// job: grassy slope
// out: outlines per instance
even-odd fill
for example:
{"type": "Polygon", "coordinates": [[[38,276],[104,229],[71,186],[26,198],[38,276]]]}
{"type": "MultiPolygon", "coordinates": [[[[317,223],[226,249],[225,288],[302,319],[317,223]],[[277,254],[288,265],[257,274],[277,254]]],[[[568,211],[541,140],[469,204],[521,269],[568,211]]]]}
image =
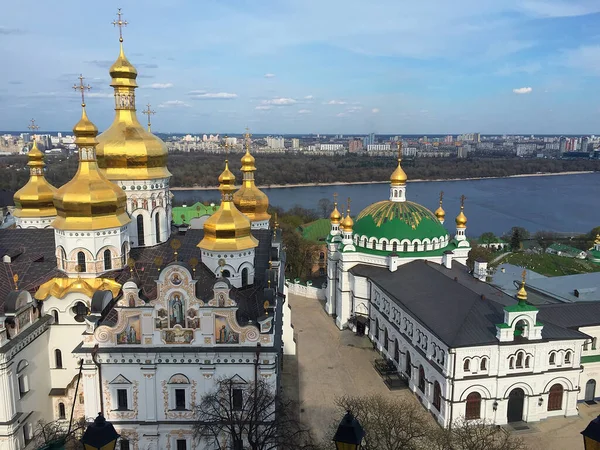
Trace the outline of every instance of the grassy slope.
{"type": "Polygon", "coordinates": [[[547,254],[537,254],[513,253],[502,259],[498,263],[508,263],[523,267],[547,276],[556,276],[578,274],[583,273],[596,272],[600,272],[600,264],[596,264],[589,261],[570,258],[547,254]]]}

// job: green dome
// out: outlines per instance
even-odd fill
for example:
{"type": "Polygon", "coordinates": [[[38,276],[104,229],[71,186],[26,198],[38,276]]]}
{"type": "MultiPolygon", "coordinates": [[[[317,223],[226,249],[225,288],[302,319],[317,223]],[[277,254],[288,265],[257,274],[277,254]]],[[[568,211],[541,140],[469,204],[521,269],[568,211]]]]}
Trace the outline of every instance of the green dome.
{"type": "Polygon", "coordinates": [[[353,229],[354,235],[361,239],[365,236],[369,239],[374,238],[378,240],[385,238],[389,241],[395,239],[401,241],[405,239],[412,241],[416,239],[420,240],[429,239],[430,243],[434,239],[445,238],[449,235],[447,231],[432,212],[423,206],[410,201],[396,202],[387,200],[375,203],[367,207],[358,215],[353,229]]]}

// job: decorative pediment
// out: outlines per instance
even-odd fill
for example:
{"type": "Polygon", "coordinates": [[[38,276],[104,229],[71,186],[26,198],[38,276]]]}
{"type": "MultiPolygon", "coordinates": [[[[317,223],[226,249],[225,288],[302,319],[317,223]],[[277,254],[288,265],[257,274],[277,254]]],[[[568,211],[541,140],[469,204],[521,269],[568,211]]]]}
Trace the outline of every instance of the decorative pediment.
{"type": "Polygon", "coordinates": [[[122,375],[120,374],[112,380],[112,381],[108,383],[112,385],[115,384],[132,384],[130,380],[129,380],[125,377],[122,375]]]}
{"type": "Polygon", "coordinates": [[[174,291],[178,291],[188,299],[190,305],[195,303],[202,307],[205,302],[195,297],[195,288],[196,282],[187,268],[176,263],[172,263],[162,270],[158,279],[156,282],[157,286],[157,298],[150,303],[153,305],[160,305],[166,307],[166,300],[171,297],[174,291]]]}
{"type": "Polygon", "coordinates": [[[216,283],[213,286],[213,297],[208,303],[209,306],[220,307],[228,307],[237,306],[237,304],[230,296],[231,285],[229,283],[226,279],[218,279],[216,283]]]}
{"type": "Polygon", "coordinates": [[[245,384],[248,382],[238,374],[236,374],[228,380],[234,384],[245,384]]]}
{"type": "Polygon", "coordinates": [[[188,377],[180,373],[174,375],[169,379],[168,384],[190,384],[190,381],[188,377]]]}

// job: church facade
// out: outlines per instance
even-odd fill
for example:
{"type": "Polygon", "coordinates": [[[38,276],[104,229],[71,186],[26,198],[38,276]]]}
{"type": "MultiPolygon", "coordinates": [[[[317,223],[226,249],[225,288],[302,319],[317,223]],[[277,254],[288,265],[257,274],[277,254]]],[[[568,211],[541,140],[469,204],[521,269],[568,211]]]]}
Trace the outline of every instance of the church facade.
{"type": "Polygon", "coordinates": [[[595,388],[598,375],[596,341],[600,323],[600,306],[596,302],[534,306],[528,303],[524,276],[516,299],[485,282],[487,273],[486,263],[476,262],[471,275],[466,266],[470,245],[467,239],[463,197],[453,239],[444,227],[445,213],[441,206],[433,213],[422,206],[406,200],[406,177],[400,161],[391,178],[389,199],[369,206],[352,219],[348,208],[345,218],[338,210],[336,204],[330,218],[331,230],[328,239],[328,278],[325,308],[340,329],[349,328],[358,333],[367,335],[400,382],[411,390],[442,426],[448,427],[458,419],[487,420],[497,424],[538,421],[549,417],[578,415],[578,402],[594,400],[598,395],[595,388]]]}
{"type": "MultiPolygon", "coordinates": [[[[81,76],[78,88],[82,94],[82,114],[73,130],[79,155],[79,168],[71,181],[56,190],[43,177],[43,155],[34,144],[29,154],[30,180],[15,196],[16,229],[0,230],[0,256],[4,267],[0,274],[0,391],[8,401],[0,407],[0,448],[10,450],[23,450],[34,436],[38,420],[68,424],[69,419],[93,418],[101,411],[122,436],[117,449],[192,449],[193,407],[205,393],[215,390],[222,379],[235,379],[239,387],[259,379],[267,381],[273,390],[278,390],[283,353],[296,353],[284,279],[285,253],[281,244],[281,233],[267,212],[269,198],[254,185],[255,166],[247,135],[246,153],[242,159],[243,185],[238,191],[235,176],[226,165],[219,178],[222,201],[200,229],[171,230],[172,210],[166,145],[138,123],[135,99],[137,71],[125,55],[121,34],[119,56],[109,71],[115,94],[115,120],[101,136],[87,114],[83,95],[87,89],[81,76]]],[[[119,12],[118,26],[124,25],[119,12]]]]}

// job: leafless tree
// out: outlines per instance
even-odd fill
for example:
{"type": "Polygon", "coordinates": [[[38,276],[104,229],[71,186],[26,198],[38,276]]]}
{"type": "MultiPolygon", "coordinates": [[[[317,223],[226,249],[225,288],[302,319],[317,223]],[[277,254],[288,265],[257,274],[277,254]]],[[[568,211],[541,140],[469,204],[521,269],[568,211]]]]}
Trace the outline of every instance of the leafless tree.
{"type": "Polygon", "coordinates": [[[297,417],[297,406],[294,402],[283,399],[270,384],[263,380],[250,383],[245,383],[236,378],[226,378],[218,381],[216,390],[205,394],[194,407],[195,413],[194,436],[197,441],[205,443],[210,448],[218,449],[225,448],[261,450],[299,450],[315,448],[309,430],[301,424],[297,417]]]}
{"type": "Polygon", "coordinates": [[[87,425],[85,418],[80,418],[72,424],[71,432],[68,435],[68,424],[64,421],[56,421],[48,422],[40,421],[38,422],[32,439],[34,448],[43,448],[47,445],[62,442],[65,450],[76,450],[83,449],[83,446],[80,442],[81,437],[87,425]]]}
{"type": "Polygon", "coordinates": [[[488,421],[480,420],[469,420],[459,419],[450,428],[446,429],[439,428],[432,433],[429,448],[432,450],[525,450],[528,448],[521,439],[513,437],[510,433],[499,426],[495,425],[488,421]]]}

